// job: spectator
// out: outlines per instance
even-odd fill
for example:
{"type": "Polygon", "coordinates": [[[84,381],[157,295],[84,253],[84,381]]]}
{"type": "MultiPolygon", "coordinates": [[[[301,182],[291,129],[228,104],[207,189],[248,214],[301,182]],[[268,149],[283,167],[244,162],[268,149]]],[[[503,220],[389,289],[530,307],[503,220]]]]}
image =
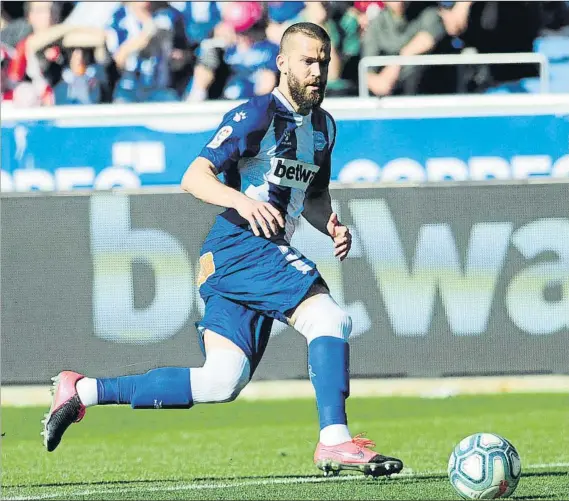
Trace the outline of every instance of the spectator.
{"type": "MultiPolygon", "coordinates": [[[[447,34],[436,7],[429,7],[422,9],[414,19],[408,13],[408,2],[396,1],[385,2],[386,6],[370,21],[363,38],[363,56],[396,55],[407,56],[434,53],[446,53],[451,52],[450,38],[447,34]]],[[[451,67],[441,66],[437,67],[389,65],[377,72],[371,69],[368,75],[368,86],[372,93],[379,96],[395,94],[413,95],[418,94],[438,94],[456,91],[456,70],[451,67]]]]}
{"type": "MultiPolygon", "coordinates": [[[[539,2],[489,2],[457,2],[449,9],[441,9],[440,13],[447,31],[452,36],[460,37],[466,47],[474,48],[480,53],[500,53],[533,52],[533,42],[538,35],[542,24],[541,7],[539,2]]],[[[518,80],[527,77],[537,76],[538,72],[535,64],[492,64],[478,70],[468,90],[484,90],[490,86],[501,83],[518,80]]]]}
{"type": "Polygon", "coordinates": [[[33,87],[37,93],[40,101],[43,105],[53,104],[53,86],[60,80],[63,61],[60,41],[62,37],[70,27],[64,28],[60,26],[56,26],[60,18],[60,5],[56,2],[35,2],[27,2],[24,6],[25,16],[33,32],[17,44],[14,58],[12,60],[8,71],[10,79],[14,84],[25,81],[31,81],[33,87]]]}
{"type": "Polygon", "coordinates": [[[224,5],[222,12],[223,23],[217,29],[218,36],[225,37],[227,45],[224,51],[223,60],[206,60],[201,57],[196,70],[188,98],[191,102],[205,99],[216,75],[219,71],[222,64],[227,67],[229,75],[223,89],[222,96],[227,99],[243,99],[271,92],[276,85],[277,75],[276,59],[279,49],[278,45],[266,40],[265,33],[266,24],[261,5],[256,2],[231,2],[224,5]]]}
{"type": "Polygon", "coordinates": [[[351,4],[339,14],[338,23],[340,34],[340,46],[339,50],[342,60],[342,78],[348,80],[354,89],[357,88],[358,80],[358,64],[360,59],[362,35],[368,24],[368,20],[374,17],[384,6],[383,2],[369,1],[358,1],[351,4]]]}
{"type": "Polygon", "coordinates": [[[187,49],[184,23],[179,12],[165,2],[133,2],[124,2],[124,6],[115,12],[109,27],[107,37],[107,45],[120,74],[115,90],[113,100],[117,102],[173,101],[179,100],[178,95],[171,86],[171,57],[174,50],[183,51],[187,49]]]}
{"type": "Polygon", "coordinates": [[[373,18],[377,16],[382,9],[385,8],[385,2],[381,1],[354,1],[354,14],[357,15],[358,19],[361,29],[365,32],[369,23],[373,18]]]}
{"type": "Polygon", "coordinates": [[[569,30],[567,29],[569,26],[569,2],[551,1],[540,2],[542,13],[542,23],[540,36],[544,36],[560,34],[569,35],[569,30]]]}
{"type": "Polygon", "coordinates": [[[175,49],[172,54],[173,61],[178,62],[177,68],[172,68],[176,71],[172,75],[177,92],[182,95],[187,87],[188,82],[192,77],[197,59],[198,52],[212,52],[216,53],[217,49],[214,42],[212,45],[212,39],[216,26],[221,22],[221,12],[217,2],[213,1],[199,1],[197,2],[169,2],[171,6],[177,9],[181,14],[184,21],[188,46],[185,57],[182,57],[182,53],[179,49],[175,49]]]}
{"type": "Polygon", "coordinates": [[[287,27],[294,23],[299,21],[299,17],[301,13],[305,8],[305,2],[297,1],[270,1],[268,4],[268,24],[266,30],[267,39],[275,44],[279,45],[283,34],[287,27]]]}
{"type": "Polygon", "coordinates": [[[107,79],[104,65],[106,61],[104,48],[105,42],[105,31],[94,28],[85,28],[80,32],[75,32],[66,35],[63,40],[63,45],[67,63],[63,71],[62,80],[56,85],[54,92],[56,104],[96,104],[101,102],[103,93],[107,84],[107,79]]]}
{"type": "Polygon", "coordinates": [[[5,102],[12,101],[13,97],[13,89],[10,81],[8,77],[8,67],[10,63],[10,59],[9,48],[2,43],[0,46],[0,66],[1,70],[0,79],[0,83],[1,99],[3,103],[5,102]]]}
{"type": "Polygon", "coordinates": [[[5,8],[5,1],[1,5],[1,18],[2,22],[0,36],[2,43],[14,49],[18,43],[32,33],[32,27],[25,18],[12,18],[5,8]]]}
{"type": "Polygon", "coordinates": [[[569,2],[550,1],[540,2],[542,10],[542,17],[541,36],[556,35],[569,35],[569,2]]]}
{"type": "Polygon", "coordinates": [[[116,11],[121,8],[122,2],[118,1],[92,1],[80,1],[74,2],[74,7],[66,18],[64,22],[69,24],[92,27],[103,29],[107,25],[109,20],[116,11]]]}
{"type": "Polygon", "coordinates": [[[182,14],[184,20],[187,40],[192,48],[197,48],[202,40],[212,37],[214,28],[221,20],[221,13],[216,1],[192,1],[182,2],[172,1],[168,3],[182,14]]]}

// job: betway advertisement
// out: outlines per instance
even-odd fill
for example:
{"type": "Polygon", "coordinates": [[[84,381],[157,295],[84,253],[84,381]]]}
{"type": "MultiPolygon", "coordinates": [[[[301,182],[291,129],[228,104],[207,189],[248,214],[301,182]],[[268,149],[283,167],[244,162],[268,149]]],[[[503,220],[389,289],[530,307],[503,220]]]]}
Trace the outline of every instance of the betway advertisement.
{"type": "MultiPolygon", "coordinates": [[[[354,327],[351,342],[351,372],[354,377],[417,376],[541,373],[569,373],[569,182],[502,184],[347,189],[333,190],[334,205],[342,220],[350,226],[354,237],[352,252],[342,264],[334,258],[331,240],[304,223],[291,243],[316,263],[337,301],[352,315],[354,327]]],[[[196,286],[200,248],[217,211],[182,193],[129,195],[101,193],[88,196],[2,196],[2,272],[1,349],[3,382],[42,383],[65,367],[97,376],[139,373],[160,365],[193,366],[203,364],[194,324],[204,313],[196,286]]],[[[259,379],[306,378],[306,341],[285,325],[276,322],[266,355],[255,376],[259,379]]]]}
{"type": "MultiPolygon", "coordinates": [[[[554,114],[490,116],[387,118],[344,118],[337,113],[337,139],[333,157],[332,180],[347,183],[363,181],[389,183],[401,181],[426,182],[528,179],[537,177],[569,179],[569,114],[554,114]]],[[[104,120],[81,118],[62,120],[3,120],[1,134],[1,191],[6,192],[100,190],[178,185],[186,168],[212,138],[222,114],[205,114],[174,118],[155,116],[138,117],[129,116],[104,120]]]]}

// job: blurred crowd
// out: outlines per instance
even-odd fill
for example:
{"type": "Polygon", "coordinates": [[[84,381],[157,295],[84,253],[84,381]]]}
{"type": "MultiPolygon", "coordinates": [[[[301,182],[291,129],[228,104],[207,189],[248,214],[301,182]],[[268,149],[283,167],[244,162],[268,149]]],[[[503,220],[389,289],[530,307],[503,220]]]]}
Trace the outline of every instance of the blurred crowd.
{"type": "MultiPolygon", "coordinates": [[[[345,96],[358,95],[358,63],[362,57],[384,55],[457,54],[465,51],[484,53],[533,52],[536,38],[551,33],[569,37],[569,2],[385,2],[379,1],[331,2],[300,2],[296,1],[240,2],[39,2],[3,2],[0,39],[2,101],[19,107],[120,102],[202,101],[209,99],[242,99],[270,92],[279,81],[275,61],[282,33],[293,22],[308,21],[321,25],[329,32],[332,42],[327,96],[345,96]]],[[[366,79],[370,93],[378,96],[483,92],[498,85],[536,76],[539,68],[534,64],[512,65],[422,66],[384,66],[370,69],[366,79]]]]}

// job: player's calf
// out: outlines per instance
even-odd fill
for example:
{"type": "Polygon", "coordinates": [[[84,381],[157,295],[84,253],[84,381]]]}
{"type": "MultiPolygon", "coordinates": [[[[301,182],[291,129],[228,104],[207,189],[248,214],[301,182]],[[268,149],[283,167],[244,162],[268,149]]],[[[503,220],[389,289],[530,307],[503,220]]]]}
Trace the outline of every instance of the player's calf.
{"type": "Polygon", "coordinates": [[[333,299],[329,294],[320,293],[307,299],[298,306],[292,316],[290,322],[308,341],[309,376],[315,390],[320,424],[320,440],[325,443],[342,443],[352,439],[347,426],[347,419],[345,409],[345,401],[349,395],[349,346],[348,341],[352,326],[351,318],[333,299]]]}

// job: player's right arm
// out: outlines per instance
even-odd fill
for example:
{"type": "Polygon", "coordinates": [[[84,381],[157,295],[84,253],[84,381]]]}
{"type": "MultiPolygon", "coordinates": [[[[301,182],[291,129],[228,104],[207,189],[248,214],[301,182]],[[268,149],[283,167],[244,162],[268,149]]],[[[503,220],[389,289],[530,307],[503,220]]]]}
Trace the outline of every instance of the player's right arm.
{"type": "Polygon", "coordinates": [[[271,238],[271,233],[277,235],[279,226],[284,229],[285,222],[278,209],[270,204],[252,199],[240,192],[222,183],[217,176],[217,169],[211,161],[200,156],[189,166],[182,179],[181,188],[204,202],[228,208],[234,208],[242,217],[248,221],[254,234],[260,236],[260,229],[267,238],[271,238]]]}
{"type": "Polygon", "coordinates": [[[255,156],[258,151],[258,146],[272,119],[269,110],[270,98],[263,97],[247,102],[228,112],[224,117],[216,133],[188,168],[182,180],[182,189],[199,199],[208,203],[236,210],[241,217],[248,222],[254,234],[259,237],[262,233],[268,238],[279,233],[279,226],[284,229],[285,223],[283,215],[272,204],[252,199],[233,187],[231,182],[224,184],[217,176],[223,174],[226,180],[240,179],[239,167],[240,159],[255,156]]]}

